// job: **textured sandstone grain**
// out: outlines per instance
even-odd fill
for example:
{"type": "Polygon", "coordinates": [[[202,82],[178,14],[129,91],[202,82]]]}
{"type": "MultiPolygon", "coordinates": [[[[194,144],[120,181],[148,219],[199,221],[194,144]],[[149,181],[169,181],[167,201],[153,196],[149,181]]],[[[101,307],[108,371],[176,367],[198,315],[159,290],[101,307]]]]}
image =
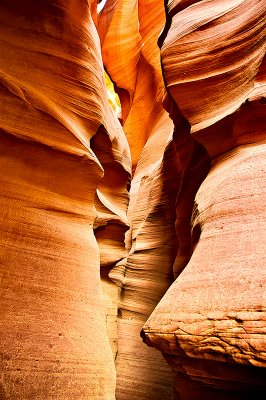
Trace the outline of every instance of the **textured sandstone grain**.
{"type": "Polygon", "coordinates": [[[99,18],[98,29],[102,45],[103,61],[120,97],[122,110],[122,125],[130,146],[134,175],[131,186],[128,214],[130,229],[126,234],[126,246],[128,254],[111,271],[109,275],[119,286],[118,350],[116,360],[117,382],[117,399],[159,399],[171,397],[172,387],[170,371],[160,354],[151,349],[147,349],[142,342],[139,334],[142,326],[172,281],[172,268],[177,246],[174,227],[175,199],[178,188],[175,148],[172,135],[173,124],[162,104],[164,89],[163,77],[161,73],[159,49],[157,45],[157,39],[165,21],[163,2],[159,1],[108,1],[99,18]]]}
{"type": "Polygon", "coordinates": [[[127,223],[125,214],[128,200],[127,187],[130,171],[128,146],[118,120],[109,107],[105,88],[98,34],[92,22],[88,3],[71,1],[22,1],[1,1],[1,159],[0,191],[1,195],[1,297],[0,345],[1,349],[0,374],[1,399],[115,399],[115,368],[106,330],[106,308],[100,280],[100,253],[93,229],[97,230],[103,263],[110,262],[109,243],[100,243],[106,227],[110,232],[118,228],[119,234],[112,245],[118,249],[111,262],[117,261],[124,253],[123,238],[127,223]],[[110,180],[115,191],[110,188],[110,180]]]}
{"type": "Polygon", "coordinates": [[[70,399],[113,400],[197,400],[250,400],[263,398],[266,377],[265,264],[265,179],[266,127],[265,0],[129,0],[108,0],[101,13],[97,15],[97,0],[42,0],[2,0],[0,7],[0,98],[1,102],[0,143],[0,400],[66,400],[70,399]]]}
{"type": "MultiPolygon", "coordinates": [[[[177,399],[209,399],[258,398],[265,389],[265,327],[265,189],[265,139],[266,135],[265,82],[265,3],[261,1],[214,1],[210,8],[210,1],[195,2],[175,1],[168,3],[166,27],[160,39],[163,72],[168,91],[167,107],[175,123],[177,144],[183,139],[177,127],[176,116],[180,113],[189,120],[193,137],[206,149],[212,161],[211,170],[195,196],[190,196],[197,169],[193,168],[187,183],[187,194],[186,203],[192,199],[191,229],[184,231],[185,203],[177,200],[177,211],[176,229],[180,247],[175,261],[174,270],[177,275],[185,268],[163,298],[145,325],[142,334],[144,341],[162,351],[173,370],[175,381],[175,395],[177,399]],[[226,371],[227,367],[231,374],[231,380],[226,371]]],[[[204,165],[197,164],[200,171],[204,165]]]]}

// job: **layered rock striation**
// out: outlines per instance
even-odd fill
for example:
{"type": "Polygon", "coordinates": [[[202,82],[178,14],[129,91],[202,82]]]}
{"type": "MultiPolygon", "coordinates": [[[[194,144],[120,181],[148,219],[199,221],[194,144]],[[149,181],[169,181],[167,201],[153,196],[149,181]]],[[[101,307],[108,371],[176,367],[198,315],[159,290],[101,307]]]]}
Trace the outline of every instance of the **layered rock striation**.
{"type": "Polygon", "coordinates": [[[260,399],[265,393],[265,206],[265,139],[266,135],[265,86],[265,2],[261,0],[202,0],[146,1],[108,0],[102,11],[97,13],[97,1],[2,0],[0,7],[1,32],[0,37],[1,52],[0,193],[1,212],[0,219],[0,310],[0,400],[35,399],[167,400],[260,399]]]}
{"type": "Polygon", "coordinates": [[[260,1],[212,2],[193,2],[178,1],[167,4],[167,23],[160,40],[163,71],[171,107],[178,110],[190,123],[192,136],[205,148],[212,161],[210,171],[200,187],[193,202],[191,221],[191,234],[184,237],[179,215],[184,216],[182,205],[177,202],[176,230],[181,245],[175,261],[174,269],[177,274],[183,271],[156,308],[145,325],[142,334],[145,342],[161,350],[173,369],[176,399],[240,399],[261,398],[265,392],[265,303],[265,206],[265,137],[266,130],[265,85],[265,3],[260,1]]]}
{"type": "Polygon", "coordinates": [[[129,207],[127,214],[131,229],[126,233],[125,242],[127,254],[109,273],[110,278],[119,286],[118,319],[118,344],[116,360],[117,382],[116,394],[118,399],[155,399],[170,398],[172,393],[172,382],[170,370],[160,354],[144,345],[140,337],[140,330],[154,308],[173,280],[172,266],[175,258],[177,245],[174,224],[175,200],[178,189],[176,152],[173,140],[173,123],[162,104],[165,91],[160,62],[160,53],[157,44],[157,38],[165,23],[163,1],[112,1],[107,2],[99,17],[97,29],[101,40],[103,60],[106,69],[115,86],[121,102],[121,122],[130,146],[134,175],[131,182],[129,207]]]}
{"type": "Polygon", "coordinates": [[[113,262],[124,256],[124,233],[127,228],[128,183],[131,171],[129,149],[121,125],[108,104],[99,39],[91,14],[89,3],[72,1],[1,1],[1,35],[1,140],[0,149],[1,253],[1,260],[0,399],[115,399],[115,367],[106,329],[106,306],[100,279],[100,260],[113,262]],[[109,241],[103,240],[108,230],[109,241]],[[109,250],[111,244],[113,249],[112,256],[109,250]]]}

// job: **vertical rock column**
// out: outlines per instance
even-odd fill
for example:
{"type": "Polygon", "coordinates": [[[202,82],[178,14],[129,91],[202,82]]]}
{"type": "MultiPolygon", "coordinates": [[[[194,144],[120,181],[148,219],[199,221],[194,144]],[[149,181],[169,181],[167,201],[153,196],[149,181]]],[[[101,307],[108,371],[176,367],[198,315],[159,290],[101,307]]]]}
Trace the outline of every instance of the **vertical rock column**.
{"type": "Polygon", "coordinates": [[[126,187],[130,171],[128,147],[119,123],[109,107],[104,84],[99,39],[90,15],[90,3],[81,1],[11,1],[1,1],[1,40],[1,62],[0,201],[1,214],[0,221],[1,238],[0,243],[0,310],[0,399],[103,399],[115,400],[115,369],[111,350],[106,331],[106,309],[100,281],[100,253],[93,231],[100,204],[113,209],[104,217],[122,220],[127,206],[126,187]],[[112,199],[103,180],[105,159],[99,160],[90,147],[90,138],[99,136],[100,130],[104,130],[108,157],[118,166],[112,174],[119,183],[116,188],[118,201],[111,207],[112,199]]]}
{"type": "MultiPolygon", "coordinates": [[[[192,136],[204,146],[212,160],[211,170],[197,192],[191,217],[191,235],[187,237],[183,253],[178,252],[175,263],[175,271],[185,268],[160,302],[145,325],[142,333],[145,343],[160,349],[173,369],[175,398],[180,400],[233,399],[261,399],[265,394],[266,348],[265,335],[265,205],[265,135],[266,131],[265,108],[265,2],[258,1],[169,2],[166,28],[161,38],[161,50],[163,70],[173,108],[178,109],[190,123],[192,136]]],[[[177,217],[177,238],[182,227],[177,217]]],[[[177,216],[183,211],[177,201],[177,216]]]]}
{"type": "Polygon", "coordinates": [[[118,351],[116,359],[117,379],[117,400],[166,399],[171,398],[172,388],[170,370],[160,354],[152,349],[147,348],[141,341],[140,332],[144,323],[172,281],[172,268],[177,249],[175,230],[175,200],[178,187],[178,176],[175,146],[173,142],[173,124],[162,104],[164,89],[157,39],[165,21],[163,1],[140,1],[108,0],[99,18],[98,29],[101,40],[104,65],[114,83],[122,105],[122,124],[130,146],[134,174],[130,191],[130,200],[128,214],[130,229],[126,236],[126,246],[129,254],[112,269],[109,275],[120,287],[118,330],[118,351]]]}

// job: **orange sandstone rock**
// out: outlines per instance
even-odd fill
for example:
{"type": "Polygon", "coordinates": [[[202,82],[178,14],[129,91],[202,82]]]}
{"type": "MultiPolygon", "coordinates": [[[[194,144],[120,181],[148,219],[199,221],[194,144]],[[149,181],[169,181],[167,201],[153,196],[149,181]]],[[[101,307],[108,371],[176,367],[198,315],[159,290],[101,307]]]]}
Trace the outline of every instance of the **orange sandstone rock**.
{"type": "Polygon", "coordinates": [[[119,122],[108,104],[98,35],[91,18],[89,3],[72,1],[1,1],[1,35],[1,93],[0,176],[1,210],[0,225],[1,263],[0,399],[115,399],[115,368],[106,330],[106,307],[100,279],[100,253],[93,229],[95,227],[104,263],[117,261],[124,250],[123,237],[127,226],[126,213],[128,198],[127,187],[130,171],[128,146],[119,122]],[[105,229],[114,232],[112,240],[119,252],[110,257],[108,247],[111,243],[101,244],[105,229]]]}
{"type": "MultiPolygon", "coordinates": [[[[145,325],[142,334],[145,342],[161,350],[173,369],[176,399],[242,399],[259,398],[265,390],[265,275],[264,271],[265,257],[265,150],[266,116],[265,103],[265,66],[263,57],[265,53],[265,4],[261,1],[234,1],[196,2],[176,1],[169,2],[166,28],[160,40],[163,71],[168,91],[167,106],[177,127],[180,113],[189,120],[193,137],[205,148],[212,159],[211,170],[195,196],[191,222],[191,235],[185,227],[184,202],[177,201],[177,213],[176,228],[180,246],[175,262],[174,269],[177,275],[184,269],[158,305],[145,325]]],[[[192,190],[197,168],[187,181],[187,193],[192,190]]],[[[180,143],[179,130],[175,139],[180,143]]]]}
{"type": "Polygon", "coordinates": [[[265,209],[264,204],[265,186],[265,2],[261,0],[177,0],[166,2],[154,0],[108,0],[102,11],[97,15],[97,1],[3,0],[0,6],[1,86],[0,177],[0,278],[0,399],[36,399],[167,400],[172,397],[172,371],[175,400],[198,400],[259,399],[265,388],[265,209]],[[119,97],[121,108],[112,88],[111,80],[119,97]],[[131,166],[134,174],[130,184],[131,166]]]}
{"type": "Polygon", "coordinates": [[[172,390],[170,371],[160,354],[144,346],[139,335],[142,326],[172,281],[172,268],[177,246],[174,226],[175,200],[179,182],[175,178],[176,170],[175,149],[172,137],[173,131],[173,124],[163,106],[164,85],[161,70],[159,49],[157,45],[157,39],[164,22],[164,10],[162,1],[129,2],[123,1],[108,1],[99,18],[98,29],[101,40],[104,64],[120,98],[122,109],[122,124],[130,146],[134,174],[130,191],[130,201],[128,213],[130,228],[126,235],[126,244],[128,256],[121,260],[111,271],[109,275],[119,286],[118,352],[116,358],[117,382],[117,399],[155,399],[170,398],[172,390]],[[161,229],[164,233],[158,236],[161,229]]]}

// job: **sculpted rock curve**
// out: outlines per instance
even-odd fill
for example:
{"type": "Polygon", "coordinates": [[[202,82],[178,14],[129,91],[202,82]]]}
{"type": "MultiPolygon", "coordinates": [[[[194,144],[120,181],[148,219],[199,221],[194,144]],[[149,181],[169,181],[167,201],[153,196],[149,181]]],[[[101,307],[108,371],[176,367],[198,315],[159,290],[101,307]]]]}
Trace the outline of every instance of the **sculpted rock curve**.
{"type": "MultiPolygon", "coordinates": [[[[189,121],[193,137],[205,148],[212,161],[211,170],[196,194],[191,220],[191,234],[186,234],[182,253],[180,246],[174,265],[176,275],[182,272],[161,301],[143,328],[142,335],[146,343],[161,350],[172,367],[175,380],[175,395],[177,399],[246,398],[258,398],[265,389],[263,378],[265,374],[265,276],[263,266],[265,262],[265,210],[263,205],[265,194],[265,135],[266,131],[265,110],[265,38],[265,3],[260,1],[237,1],[197,2],[176,1],[168,3],[166,27],[160,39],[163,71],[168,91],[167,106],[175,120],[179,112],[189,121]]],[[[184,238],[179,217],[182,209],[177,201],[177,219],[176,228],[180,244],[184,238]]]]}

